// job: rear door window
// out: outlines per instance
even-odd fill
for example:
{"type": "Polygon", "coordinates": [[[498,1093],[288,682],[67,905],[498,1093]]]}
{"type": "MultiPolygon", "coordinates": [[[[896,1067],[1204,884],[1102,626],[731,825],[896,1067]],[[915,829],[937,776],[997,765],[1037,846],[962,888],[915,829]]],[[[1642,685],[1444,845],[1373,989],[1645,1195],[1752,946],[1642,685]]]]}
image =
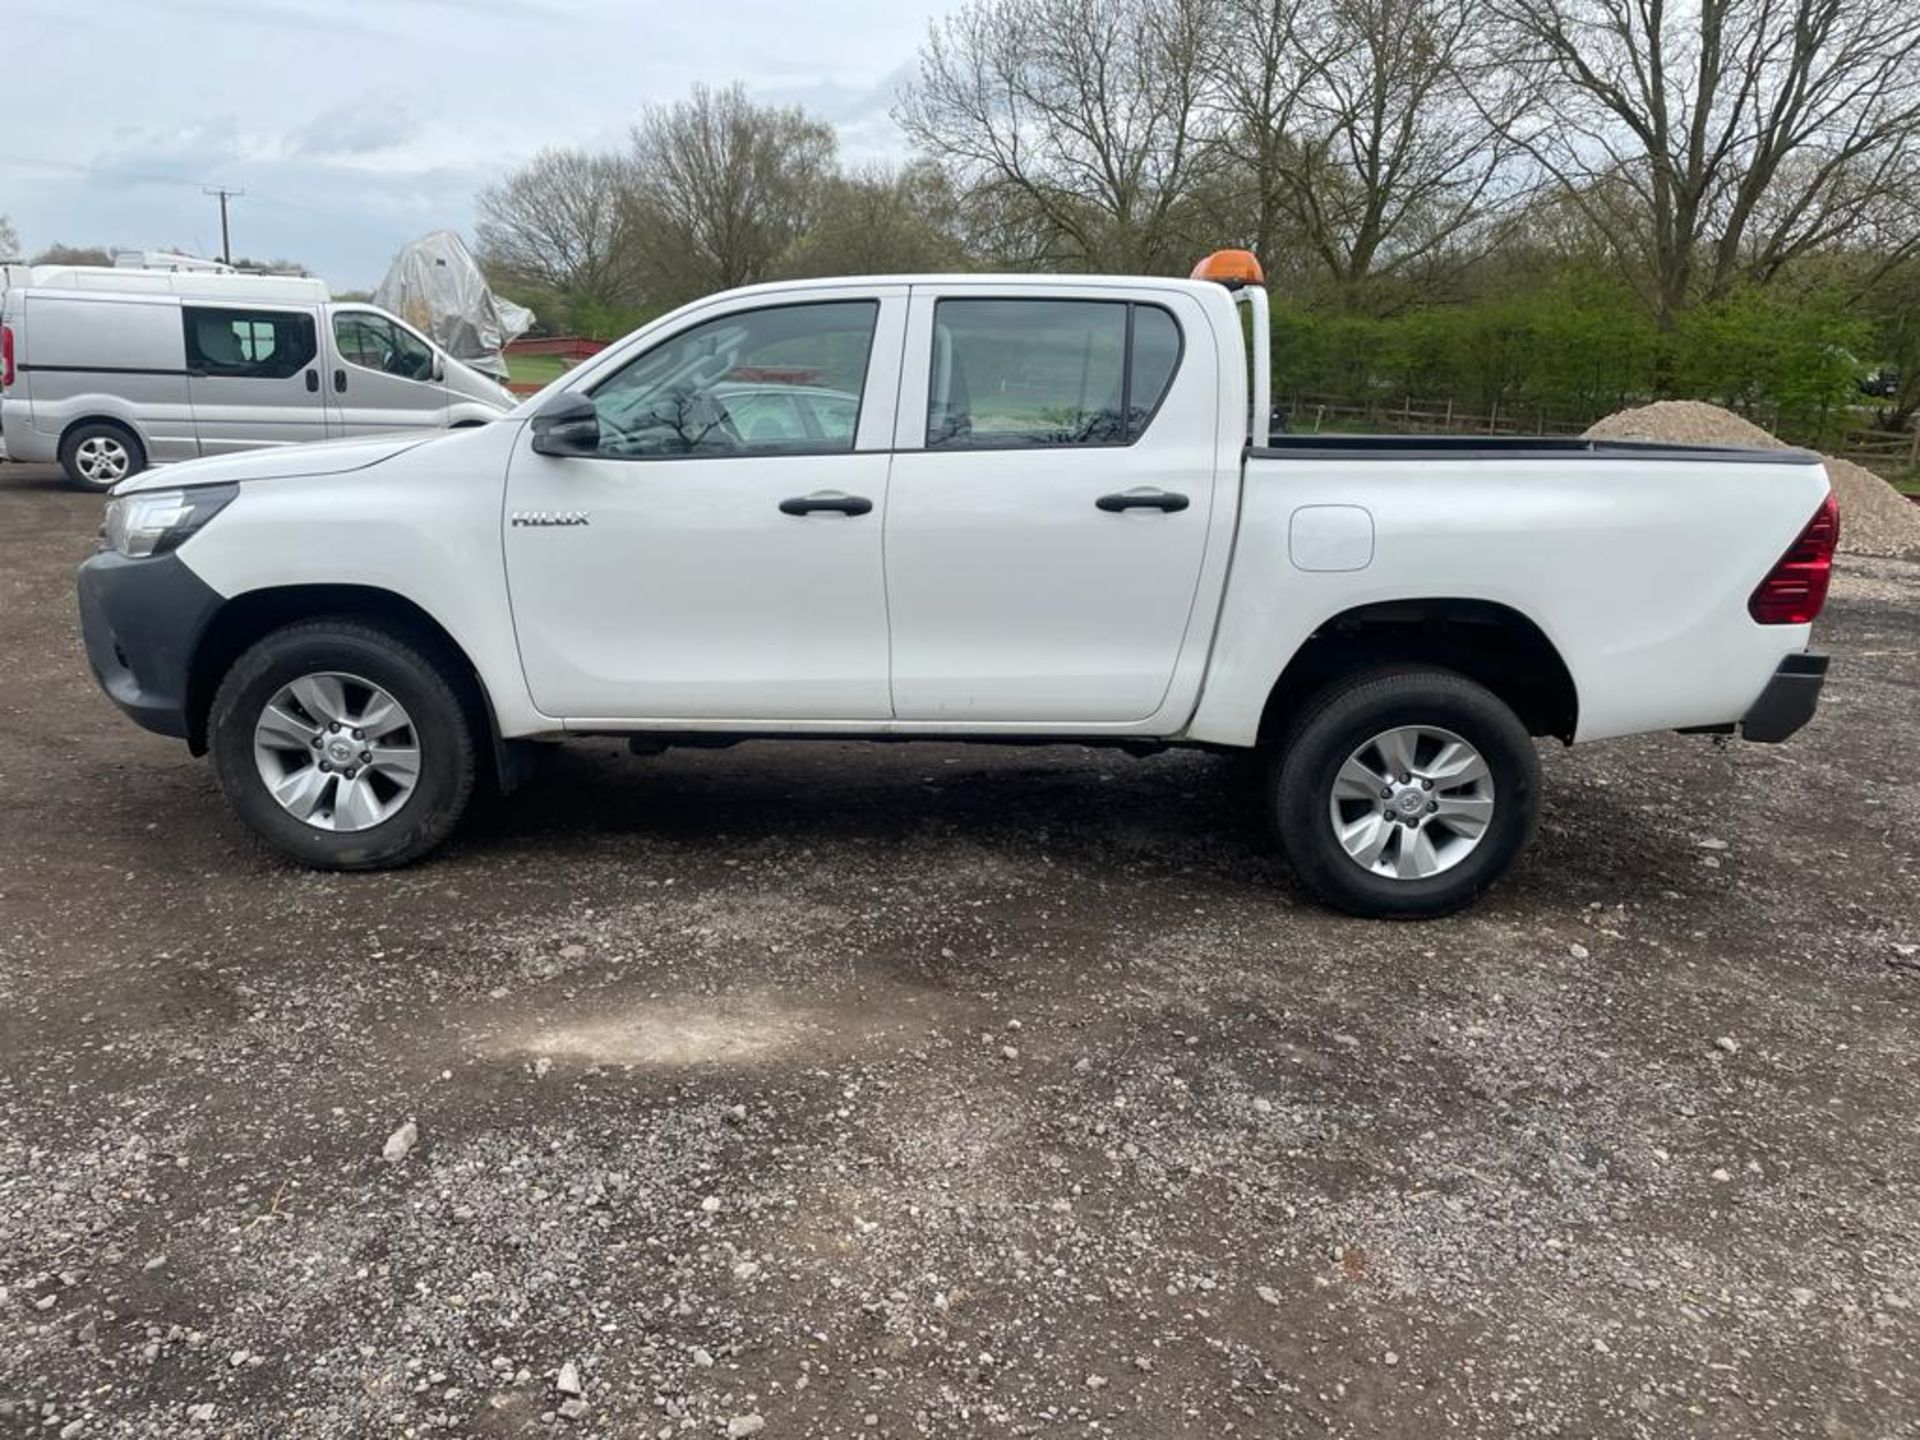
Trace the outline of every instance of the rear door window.
{"type": "Polygon", "coordinates": [[[1126,445],[1144,433],[1177,368],[1182,342],[1173,315],[1158,306],[1121,301],[1032,299],[943,299],[936,304],[928,401],[926,447],[951,449],[1126,445]]]}
{"type": "Polygon", "coordinates": [[[317,353],[316,326],[312,315],[300,312],[186,306],[182,309],[188,370],[222,378],[286,379],[313,363],[317,353]]]}

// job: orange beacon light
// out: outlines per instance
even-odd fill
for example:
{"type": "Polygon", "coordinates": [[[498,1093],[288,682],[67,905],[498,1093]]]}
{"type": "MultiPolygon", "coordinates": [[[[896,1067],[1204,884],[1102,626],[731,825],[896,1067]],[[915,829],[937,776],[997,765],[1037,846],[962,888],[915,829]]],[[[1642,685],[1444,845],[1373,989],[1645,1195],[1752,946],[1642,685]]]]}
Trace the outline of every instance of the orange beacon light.
{"type": "Polygon", "coordinates": [[[1212,253],[1199,262],[1190,274],[1192,279],[1219,283],[1235,289],[1245,285],[1261,285],[1264,280],[1263,271],[1255,255],[1250,251],[1242,249],[1222,249],[1212,253]]]}

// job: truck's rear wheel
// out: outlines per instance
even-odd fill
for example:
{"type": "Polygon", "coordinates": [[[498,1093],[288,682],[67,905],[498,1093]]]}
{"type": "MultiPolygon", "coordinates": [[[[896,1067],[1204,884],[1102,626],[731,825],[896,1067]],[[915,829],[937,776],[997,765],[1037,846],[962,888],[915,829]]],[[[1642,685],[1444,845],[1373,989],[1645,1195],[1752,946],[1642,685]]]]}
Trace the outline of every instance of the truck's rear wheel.
{"type": "Polygon", "coordinates": [[[144,448],[132,431],[116,423],[105,421],[90,421],[75,427],[63,439],[59,448],[59,460],[69,479],[88,489],[105,492],[124,479],[145,469],[147,460],[144,448]]]}
{"type": "Polygon", "coordinates": [[[1432,670],[1376,670],[1330,687],[1307,705],[1273,758],[1269,787],[1274,826],[1298,877],[1323,902],[1355,914],[1387,918],[1421,918],[1444,914],[1469,904],[1506,871],[1530,839],[1537,822],[1539,764],[1530,736],[1513,711],[1487,689],[1453,672],[1432,670]]]}
{"type": "Polygon", "coordinates": [[[474,788],[474,739],[458,694],[431,654],[408,637],[351,619],[298,624],[265,636],[235,662],[217,691],[209,718],[210,747],[219,784],[241,817],[276,850],[305,863],[328,869],[378,869],[405,864],[439,845],[456,825],[474,788]]]}

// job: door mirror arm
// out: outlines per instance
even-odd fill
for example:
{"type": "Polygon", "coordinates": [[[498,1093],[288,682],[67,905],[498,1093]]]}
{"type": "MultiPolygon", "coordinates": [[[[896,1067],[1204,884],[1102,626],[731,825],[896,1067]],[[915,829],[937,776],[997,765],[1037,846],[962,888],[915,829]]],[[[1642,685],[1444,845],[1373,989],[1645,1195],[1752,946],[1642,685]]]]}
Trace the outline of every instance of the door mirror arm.
{"type": "Polygon", "coordinates": [[[536,453],[558,457],[590,456],[598,453],[600,441],[597,413],[589,397],[579,392],[564,392],[550,401],[533,417],[531,447],[536,453]]]}

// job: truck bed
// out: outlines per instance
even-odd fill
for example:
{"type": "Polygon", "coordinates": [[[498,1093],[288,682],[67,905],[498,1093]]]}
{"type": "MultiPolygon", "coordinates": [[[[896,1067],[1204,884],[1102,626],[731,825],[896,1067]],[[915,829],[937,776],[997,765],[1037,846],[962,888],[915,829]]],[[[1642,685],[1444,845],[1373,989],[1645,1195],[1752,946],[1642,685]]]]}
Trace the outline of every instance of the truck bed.
{"type": "Polygon", "coordinates": [[[1812,518],[1830,489],[1820,456],[1804,451],[1574,438],[1569,437],[1288,436],[1246,452],[1232,561],[1205,691],[1189,734],[1206,742],[1248,743],[1247,715],[1257,715],[1287,659],[1324,626],[1368,608],[1431,597],[1499,606],[1533,625],[1563,660],[1577,691],[1577,740],[1734,723],[1755,703],[1785,654],[1808,645],[1808,626],[1756,624],[1747,607],[1751,594],[1812,518]]]}
{"type": "Polygon", "coordinates": [[[1820,464],[1820,456],[1806,450],[1573,437],[1361,434],[1275,436],[1265,445],[1249,447],[1249,458],[1263,459],[1341,458],[1462,460],[1482,457],[1507,460],[1584,458],[1633,460],[1728,461],[1804,466],[1820,464]]]}

